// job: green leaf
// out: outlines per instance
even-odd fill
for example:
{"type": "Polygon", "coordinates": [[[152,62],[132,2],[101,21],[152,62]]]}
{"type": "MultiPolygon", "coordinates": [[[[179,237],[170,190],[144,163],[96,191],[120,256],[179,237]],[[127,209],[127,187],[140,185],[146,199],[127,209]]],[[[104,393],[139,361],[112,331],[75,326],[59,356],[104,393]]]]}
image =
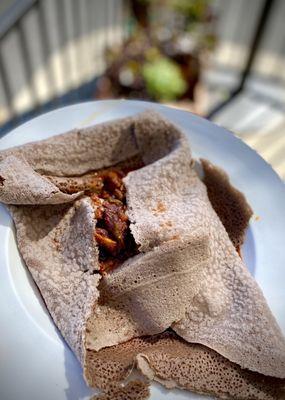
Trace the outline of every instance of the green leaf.
{"type": "Polygon", "coordinates": [[[169,101],[174,100],[180,96],[185,92],[187,88],[187,84],[183,77],[182,73],[179,66],[173,61],[164,57],[161,57],[152,62],[148,62],[144,64],[142,70],[147,89],[149,93],[154,99],[158,100],[169,101]]]}

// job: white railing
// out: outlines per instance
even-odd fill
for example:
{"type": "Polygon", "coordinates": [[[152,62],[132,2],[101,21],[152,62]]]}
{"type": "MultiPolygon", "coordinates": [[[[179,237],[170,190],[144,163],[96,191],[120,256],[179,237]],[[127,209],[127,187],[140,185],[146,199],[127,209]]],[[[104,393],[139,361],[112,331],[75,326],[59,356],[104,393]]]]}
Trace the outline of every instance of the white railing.
{"type": "MultiPolygon", "coordinates": [[[[104,51],[107,45],[115,45],[122,42],[123,37],[127,35],[127,23],[129,11],[128,0],[13,0],[17,4],[13,11],[0,17],[0,125],[18,115],[38,107],[70,91],[104,72],[105,64],[104,51]]],[[[217,18],[216,26],[217,28],[218,44],[210,59],[211,70],[218,71],[225,77],[227,71],[234,87],[238,80],[246,62],[261,13],[266,0],[212,0],[217,18]]],[[[251,68],[251,74],[268,78],[281,86],[285,84],[285,31],[284,26],[285,0],[274,0],[258,51],[251,68]]]]}
{"type": "MultiPolygon", "coordinates": [[[[216,68],[226,68],[237,74],[242,70],[249,54],[252,41],[265,1],[266,0],[214,0],[214,6],[218,19],[217,24],[218,45],[211,60],[216,68]]],[[[266,22],[259,47],[251,69],[252,74],[258,75],[278,82],[285,85],[285,27],[284,23],[285,19],[285,0],[272,0],[272,5],[268,19],[266,22]]]]}
{"type": "Polygon", "coordinates": [[[104,72],[105,62],[104,53],[106,46],[120,44],[126,32],[126,21],[128,8],[125,0],[21,0],[12,14],[2,16],[2,32],[0,22],[0,124],[14,117],[39,106],[89,81],[104,72]]]}

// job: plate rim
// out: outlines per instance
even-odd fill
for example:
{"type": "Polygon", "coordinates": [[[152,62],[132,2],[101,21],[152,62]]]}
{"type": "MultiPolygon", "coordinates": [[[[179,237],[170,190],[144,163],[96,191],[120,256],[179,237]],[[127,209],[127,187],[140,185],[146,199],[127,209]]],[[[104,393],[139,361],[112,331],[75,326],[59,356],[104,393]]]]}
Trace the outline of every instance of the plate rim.
{"type": "MultiPolygon", "coordinates": [[[[143,101],[133,100],[103,100],[101,101],[90,101],[78,103],[58,108],[47,113],[43,113],[8,132],[0,138],[0,149],[2,149],[2,142],[9,141],[8,137],[13,134],[17,136],[18,132],[30,125],[40,121],[43,118],[49,118],[55,114],[70,110],[72,108],[78,108],[88,106],[94,106],[95,108],[99,104],[111,106],[109,110],[112,114],[112,108],[118,108],[122,105],[133,104],[135,107],[144,109],[146,108],[155,106],[154,108],[170,114],[174,113],[179,114],[181,118],[185,117],[186,121],[190,117],[195,124],[204,126],[209,129],[214,127],[225,135],[231,135],[232,140],[240,145],[263,165],[265,169],[270,170],[270,174],[275,178],[277,185],[282,185],[285,199],[285,185],[281,179],[268,162],[267,162],[254,150],[228,130],[201,117],[187,111],[171,108],[167,106],[143,101]]],[[[1,259],[1,247],[8,245],[3,242],[0,246],[0,261],[1,259]]],[[[2,226],[0,223],[0,233],[3,232],[2,226]]],[[[2,208],[0,208],[0,216],[2,213],[2,208]]],[[[26,143],[31,142],[28,139],[26,143]]],[[[284,261],[285,259],[285,250],[284,252],[284,261]]],[[[103,113],[107,112],[103,109],[103,113]]],[[[63,346],[67,346],[65,342],[63,346]]],[[[96,125],[96,119],[94,122],[96,125]]]]}

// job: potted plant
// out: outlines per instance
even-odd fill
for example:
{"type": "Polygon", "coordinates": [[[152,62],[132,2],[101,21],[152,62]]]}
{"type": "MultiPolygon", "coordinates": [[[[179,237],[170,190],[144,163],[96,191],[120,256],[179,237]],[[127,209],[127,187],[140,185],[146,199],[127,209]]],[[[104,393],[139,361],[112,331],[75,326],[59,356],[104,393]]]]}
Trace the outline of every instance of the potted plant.
{"type": "Polygon", "coordinates": [[[186,100],[191,101],[195,100],[195,89],[200,77],[203,55],[213,48],[215,41],[213,30],[213,15],[209,0],[134,0],[130,2],[132,11],[131,30],[128,39],[118,48],[110,48],[106,50],[107,67],[105,73],[98,81],[96,98],[114,98],[119,97],[145,99],[154,101],[167,102],[186,100]]]}

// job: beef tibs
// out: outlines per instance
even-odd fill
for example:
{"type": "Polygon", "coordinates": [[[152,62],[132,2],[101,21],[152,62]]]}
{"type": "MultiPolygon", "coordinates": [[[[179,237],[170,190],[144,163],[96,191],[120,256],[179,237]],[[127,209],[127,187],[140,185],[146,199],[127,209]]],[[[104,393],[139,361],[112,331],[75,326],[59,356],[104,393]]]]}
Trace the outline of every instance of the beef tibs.
{"type": "Polygon", "coordinates": [[[80,177],[47,177],[54,183],[65,193],[71,194],[82,191],[85,195],[89,196],[93,203],[97,222],[94,237],[99,248],[99,252],[100,272],[105,273],[110,271],[119,265],[128,258],[138,253],[138,248],[130,231],[128,218],[126,212],[127,208],[126,203],[126,189],[122,180],[129,172],[144,166],[142,159],[138,156],[127,160],[115,166],[86,174],[80,177]]]}
{"type": "Polygon", "coordinates": [[[119,167],[107,169],[101,172],[97,172],[98,178],[102,179],[103,185],[101,190],[90,194],[91,199],[96,208],[95,215],[97,222],[95,234],[95,238],[99,247],[99,259],[101,272],[107,272],[115,268],[126,259],[138,253],[137,246],[130,231],[128,218],[126,214],[126,190],[122,179],[127,173],[119,167]]]}

